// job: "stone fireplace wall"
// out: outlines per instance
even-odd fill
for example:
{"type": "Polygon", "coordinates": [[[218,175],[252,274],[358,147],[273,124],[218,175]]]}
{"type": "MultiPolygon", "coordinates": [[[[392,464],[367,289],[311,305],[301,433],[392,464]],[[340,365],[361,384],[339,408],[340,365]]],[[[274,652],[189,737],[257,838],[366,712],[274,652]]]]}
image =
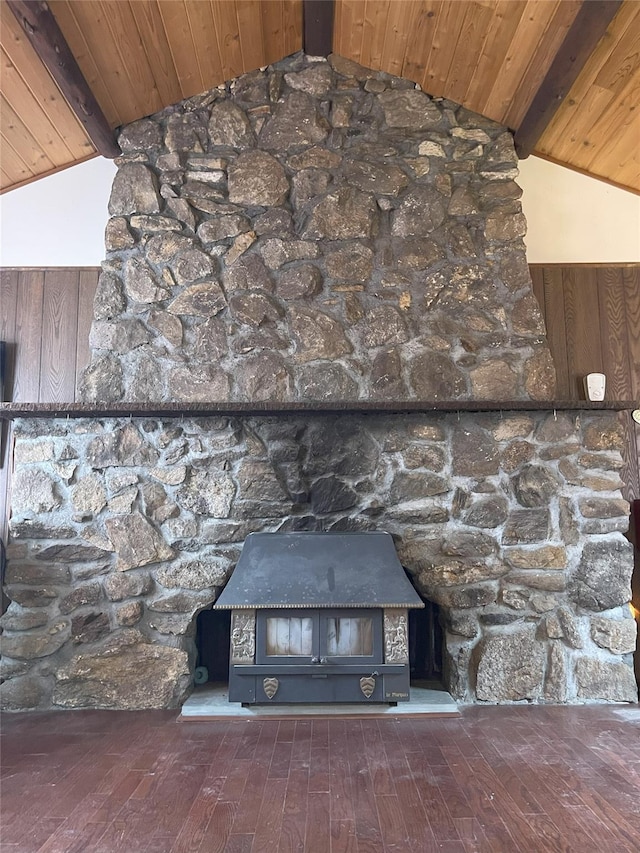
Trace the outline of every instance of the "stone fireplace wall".
{"type": "MultiPolygon", "coordinates": [[[[6,589],[12,603],[3,618],[3,704],[9,708],[84,707],[131,708],[178,706],[192,686],[196,616],[217,598],[250,531],[383,529],[393,533],[401,558],[422,595],[438,603],[444,620],[446,687],[464,702],[633,700],[636,695],[631,662],[636,627],[628,609],[632,555],[625,537],[629,507],[620,495],[621,431],[615,417],[604,413],[476,415],[329,415],[203,419],[29,420],[17,422],[12,514],[6,589]]],[[[124,128],[106,232],[107,255],[98,284],[91,337],[92,357],[80,389],[86,403],[250,401],[356,401],[552,400],[555,373],[527,269],[513,140],[507,130],[448,101],[432,99],[404,80],[365,69],[336,57],[317,63],[298,55],[124,128]]]]}
{"type": "Polygon", "coordinates": [[[370,71],[338,57],[318,63],[298,55],[125,127],[118,138],[123,151],[110,200],[106,237],[107,255],[99,282],[91,340],[93,357],[81,387],[85,401],[193,401],[553,399],[555,376],[540,312],[533,296],[522,237],[525,232],[512,136],[505,128],[445,100],[431,98],[406,80],[370,71]]]}
{"type": "Polygon", "coordinates": [[[423,597],[439,603],[444,626],[446,686],[457,699],[474,702],[636,700],[636,688],[631,661],[637,627],[628,608],[632,547],[622,534],[628,523],[628,505],[620,496],[622,430],[614,414],[564,414],[334,415],[169,420],[23,421],[16,423],[16,467],[6,589],[12,601],[4,617],[2,702],[7,708],[58,707],[144,708],[178,706],[192,688],[197,613],[213,604],[237,560],[243,540],[251,531],[383,529],[394,535],[400,558],[423,597]]]}

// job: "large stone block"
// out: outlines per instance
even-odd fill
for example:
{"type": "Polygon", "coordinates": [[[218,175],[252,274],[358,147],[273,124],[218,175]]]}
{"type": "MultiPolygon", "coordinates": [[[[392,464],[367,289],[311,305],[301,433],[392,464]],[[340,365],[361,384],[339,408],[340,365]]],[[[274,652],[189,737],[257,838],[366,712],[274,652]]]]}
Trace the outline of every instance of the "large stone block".
{"type": "Polygon", "coordinates": [[[174,556],[174,551],[165,541],[160,533],[138,511],[127,515],[111,517],[106,520],[105,525],[109,537],[114,547],[117,556],[116,569],[124,571],[145,565],[164,561],[170,559],[174,556]]]}
{"type": "Polygon", "coordinates": [[[46,625],[49,620],[47,612],[40,610],[29,610],[22,607],[15,602],[10,602],[9,606],[0,619],[0,627],[7,631],[17,631],[28,630],[46,625]]]}
{"type": "Polygon", "coordinates": [[[3,656],[18,660],[32,660],[50,656],[59,650],[68,639],[70,625],[68,620],[59,620],[49,626],[45,631],[37,633],[21,633],[13,635],[4,634],[0,640],[0,649],[3,656]]]}
{"type": "Polygon", "coordinates": [[[15,473],[12,483],[12,504],[14,512],[30,512],[35,513],[50,512],[60,505],[61,501],[55,481],[47,472],[40,468],[21,468],[15,473]]]}
{"type": "Polygon", "coordinates": [[[289,317],[292,331],[298,341],[297,360],[305,362],[317,359],[330,359],[349,354],[352,350],[352,346],[345,334],[344,328],[337,319],[324,312],[304,307],[292,306],[289,313],[289,317]]]}
{"type": "Polygon", "coordinates": [[[160,196],[158,190],[157,178],[151,169],[143,163],[132,162],[121,165],[115,176],[109,201],[109,212],[111,216],[125,215],[134,213],[151,214],[160,213],[160,196]]]}
{"type": "Polygon", "coordinates": [[[631,594],[630,584],[633,565],[633,545],[619,534],[607,541],[587,543],[583,549],[581,560],[572,576],[569,589],[570,598],[577,604],[591,611],[603,611],[625,604],[630,600],[631,594]]]}
{"type": "Polygon", "coordinates": [[[492,435],[484,429],[472,426],[461,426],[454,430],[452,439],[453,473],[457,476],[476,477],[497,474],[499,469],[499,459],[498,448],[492,435]]]}
{"type": "Polygon", "coordinates": [[[235,104],[229,101],[222,101],[212,106],[208,128],[211,144],[217,146],[228,146],[240,149],[246,148],[255,143],[255,137],[248,118],[245,112],[235,104]]]}
{"type": "Polygon", "coordinates": [[[112,466],[133,466],[157,463],[158,453],[142,437],[135,424],[127,424],[103,435],[97,436],[89,442],[86,455],[87,460],[92,467],[101,469],[112,466]]]}
{"type": "Polygon", "coordinates": [[[9,560],[6,568],[4,581],[8,584],[25,584],[29,585],[56,584],[64,585],[69,582],[71,574],[68,566],[61,564],[52,564],[47,561],[43,563],[29,563],[16,560],[9,560]]]}
{"type": "Polygon", "coordinates": [[[104,582],[104,586],[105,592],[110,601],[121,601],[129,597],[134,597],[148,594],[153,588],[153,582],[149,574],[145,572],[132,571],[125,574],[114,572],[108,575],[104,582]]]}
{"type": "Polygon", "coordinates": [[[124,390],[123,381],[123,369],[120,360],[113,354],[107,353],[102,355],[94,356],[91,362],[83,373],[79,385],[79,390],[83,401],[89,403],[102,403],[118,401],[122,398],[124,390]]]}
{"type": "Polygon", "coordinates": [[[72,591],[62,597],[59,602],[59,608],[61,613],[68,614],[80,607],[97,604],[101,597],[102,589],[99,582],[93,582],[85,584],[80,584],[74,587],[72,591]]]}
{"type": "Polygon", "coordinates": [[[141,634],[132,628],[110,637],[98,650],[77,655],[55,673],[56,683],[53,699],[55,705],[72,708],[101,708],[117,710],[139,710],[157,708],[171,708],[179,706],[191,683],[187,653],[183,650],[146,642],[141,634]]]}
{"type": "Polygon", "coordinates": [[[301,400],[353,400],[358,398],[358,386],[356,382],[341,365],[330,361],[324,361],[302,367],[298,373],[297,384],[301,400]]]}
{"type": "Polygon", "coordinates": [[[41,679],[35,676],[24,675],[16,677],[3,681],[0,685],[0,708],[7,711],[18,711],[34,709],[44,703],[47,697],[45,687],[41,679]]]}
{"type": "Polygon", "coordinates": [[[198,469],[193,469],[178,494],[179,499],[183,507],[198,514],[218,518],[229,518],[231,507],[236,491],[236,487],[231,477],[226,473],[214,470],[198,469]]]}
{"type": "Polygon", "coordinates": [[[299,146],[309,146],[322,141],[326,138],[328,131],[328,123],[319,115],[314,98],[304,91],[294,91],[286,96],[277,106],[274,114],[267,122],[260,133],[259,140],[260,146],[269,150],[286,151],[299,146]]]}
{"type": "Polygon", "coordinates": [[[405,194],[399,207],[393,216],[392,233],[399,238],[428,236],[444,222],[446,214],[444,203],[439,193],[428,187],[420,187],[411,190],[405,194]]]}
{"type": "Polygon", "coordinates": [[[528,509],[514,510],[510,512],[503,530],[502,543],[506,545],[528,544],[541,543],[547,541],[549,537],[550,521],[549,509],[544,508],[528,509]]]}
{"type": "Polygon", "coordinates": [[[344,187],[325,196],[313,209],[303,232],[305,239],[325,239],[330,241],[372,237],[375,231],[377,212],[373,194],[365,193],[350,187],[344,187]]]}
{"type": "Polygon", "coordinates": [[[427,352],[416,356],[410,361],[410,373],[411,383],[417,399],[427,401],[442,401],[460,399],[466,397],[467,385],[464,373],[446,356],[438,352],[434,353],[427,352]]]}
{"type": "Polygon", "coordinates": [[[558,480],[550,470],[537,465],[528,465],[512,478],[514,492],[520,505],[526,507],[543,507],[548,506],[551,499],[558,491],[558,480]]]}
{"type": "Polygon", "coordinates": [[[520,631],[499,636],[487,637],[481,641],[478,651],[479,657],[476,678],[476,693],[479,700],[498,703],[540,698],[542,693],[545,665],[545,655],[544,646],[535,640],[532,631],[520,631]]]}
{"type": "Polygon", "coordinates": [[[230,202],[249,207],[260,206],[265,207],[281,205],[286,199],[289,192],[289,183],[282,165],[271,155],[263,151],[256,150],[242,153],[235,162],[230,165],[228,173],[228,189],[230,202]]]}
{"type": "Polygon", "coordinates": [[[403,90],[392,90],[386,91],[379,95],[378,99],[383,109],[386,123],[389,127],[405,129],[409,131],[418,131],[432,129],[438,127],[442,124],[442,117],[440,112],[428,95],[416,90],[407,89],[403,90]]]}
{"type": "Polygon", "coordinates": [[[293,387],[291,373],[284,359],[280,354],[265,349],[244,360],[234,375],[240,399],[250,401],[283,401],[289,398],[293,387]]]}
{"type": "Polygon", "coordinates": [[[609,619],[601,617],[591,617],[591,637],[598,646],[618,655],[628,654],[634,652],[636,648],[637,630],[637,623],[633,618],[615,619],[609,619]]]}
{"type": "Polygon", "coordinates": [[[579,699],[590,700],[604,700],[616,702],[637,702],[638,696],[638,690],[632,666],[622,663],[591,658],[581,658],[576,662],[575,671],[575,677],[577,685],[577,695],[579,699]]]}
{"type": "Polygon", "coordinates": [[[216,365],[203,364],[190,367],[177,367],[171,370],[168,379],[168,386],[172,401],[181,402],[203,402],[220,401],[228,399],[231,384],[230,377],[216,365]]]}
{"type": "Polygon", "coordinates": [[[97,514],[106,504],[107,500],[102,478],[94,473],[86,476],[80,479],[73,489],[71,497],[74,510],[79,513],[97,514]]]}
{"type": "Polygon", "coordinates": [[[223,586],[230,571],[230,563],[222,558],[211,555],[205,560],[185,560],[181,562],[175,562],[158,570],[156,574],[157,581],[167,589],[178,589],[182,588],[196,591],[223,586]]]}

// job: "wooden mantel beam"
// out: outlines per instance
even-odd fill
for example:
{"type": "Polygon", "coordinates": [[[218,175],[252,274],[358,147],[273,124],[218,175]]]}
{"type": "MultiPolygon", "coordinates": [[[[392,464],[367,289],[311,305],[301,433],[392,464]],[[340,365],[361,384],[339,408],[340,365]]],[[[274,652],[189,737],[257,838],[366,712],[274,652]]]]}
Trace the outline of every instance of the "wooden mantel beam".
{"type": "Polygon", "coordinates": [[[520,159],[524,159],[530,155],[562,102],[566,96],[598,43],[606,32],[608,26],[622,4],[622,0],[584,0],[581,7],[541,85],[533,99],[525,116],[514,136],[516,151],[520,159]]]}
{"type": "Polygon", "coordinates": [[[310,56],[320,56],[327,57],[332,51],[334,15],[334,0],[303,0],[303,51],[310,56]]]}
{"type": "Polygon", "coordinates": [[[80,69],[47,3],[40,0],[5,0],[13,13],[39,57],[57,84],[66,100],[78,119],[84,127],[89,138],[99,153],[106,158],[113,159],[121,153],[109,124],[80,69]]]}

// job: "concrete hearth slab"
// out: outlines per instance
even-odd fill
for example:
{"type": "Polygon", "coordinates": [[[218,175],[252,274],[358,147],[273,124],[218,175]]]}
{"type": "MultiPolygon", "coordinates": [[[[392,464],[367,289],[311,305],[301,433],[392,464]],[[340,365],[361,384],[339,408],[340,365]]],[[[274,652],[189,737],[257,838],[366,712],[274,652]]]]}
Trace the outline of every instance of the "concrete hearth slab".
{"type": "Polygon", "coordinates": [[[455,715],[459,713],[458,707],[450,695],[444,690],[419,687],[411,687],[410,700],[394,706],[380,704],[292,705],[244,706],[239,703],[229,702],[227,685],[211,684],[196,688],[183,705],[179,721],[193,721],[222,718],[255,718],[312,717],[370,717],[422,716],[429,715],[455,715]]]}

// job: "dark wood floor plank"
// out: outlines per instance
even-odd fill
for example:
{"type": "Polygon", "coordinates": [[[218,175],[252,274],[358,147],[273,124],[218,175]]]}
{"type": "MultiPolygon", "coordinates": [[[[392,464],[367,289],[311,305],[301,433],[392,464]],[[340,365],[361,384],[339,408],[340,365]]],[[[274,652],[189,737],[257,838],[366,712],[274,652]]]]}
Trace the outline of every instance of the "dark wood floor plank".
{"type": "Polygon", "coordinates": [[[312,730],[312,721],[308,720],[296,720],[295,735],[293,745],[291,758],[292,762],[303,761],[308,761],[310,757],[312,730]]]}
{"type": "Polygon", "coordinates": [[[309,764],[293,762],[287,781],[279,843],[279,853],[304,853],[305,831],[309,777],[309,764]]]}
{"type": "MultiPolygon", "coordinates": [[[[109,848],[102,846],[102,839],[108,825],[99,823],[88,823],[71,826],[59,830],[51,836],[45,844],[38,849],[38,853],[85,853],[90,850],[94,853],[105,853],[109,848]]],[[[27,853],[23,849],[21,853],[27,853]]]]}
{"type": "Polygon", "coordinates": [[[310,753],[310,769],[309,784],[308,788],[310,793],[328,793],[330,788],[329,755],[329,751],[328,747],[319,747],[317,748],[312,746],[310,753]]]}
{"type": "Polygon", "coordinates": [[[356,831],[359,853],[362,851],[380,849],[382,840],[375,798],[373,781],[367,759],[364,741],[364,732],[362,724],[354,722],[349,728],[348,757],[349,772],[352,783],[353,806],[356,820],[356,831]]]}
{"type": "Polygon", "coordinates": [[[330,793],[330,812],[331,822],[350,821],[355,821],[354,802],[351,777],[349,772],[347,748],[348,744],[347,725],[344,721],[337,720],[331,727],[329,743],[329,757],[330,767],[329,771],[330,793]]]}
{"type": "MultiPolygon", "coordinates": [[[[237,835],[232,833],[228,838],[224,848],[224,853],[250,853],[253,849],[254,836],[250,834],[237,835]]],[[[206,853],[210,848],[206,846],[201,849],[206,853]]]]}
{"type": "Polygon", "coordinates": [[[194,800],[197,796],[203,782],[206,772],[206,767],[202,765],[183,764],[179,761],[174,761],[166,773],[162,775],[160,783],[150,791],[145,801],[156,818],[152,837],[165,840],[175,840],[191,809],[194,800]]]}
{"type": "Polygon", "coordinates": [[[327,853],[330,849],[330,802],[328,793],[318,792],[307,797],[307,811],[305,827],[305,840],[304,853],[327,853]]]}
{"type": "Polygon", "coordinates": [[[264,791],[259,810],[253,844],[255,848],[263,853],[278,853],[283,817],[284,806],[287,784],[287,780],[282,778],[269,779],[264,791]]]}
{"type": "Polygon", "coordinates": [[[209,828],[218,802],[219,792],[216,788],[210,789],[203,785],[196,798],[171,848],[171,853],[192,853],[201,849],[205,849],[209,834],[209,828]]]}
{"type": "MultiPolygon", "coordinates": [[[[512,853],[521,849],[527,850],[519,846],[517,839],[509,830],[503,817],[491,796],[491,790],[487,791],[483,783],[476,783],[471,768],[468,763],[461,759],[450,767],[452,774],[463,792],[469,803],[473,814],[481,816],[481,824],[490,848],[498,853],[512,853]]],[[[530,851],[537,849],[535,843],[530,851]]]]}
{"type": "Polygon", "coordinates": [[[394,850],[406,850],[408,846],[408,834],[401,805],[396,794],[391,795],[376,795],[376,805],[382,838],[385,849],[394,850]]]}
{"type": "Polygon", "coordinates": [[[268,774],[268,779],[287,779],[291,760],[292,750],[292,741],[282,741],[276,740],[272,754],[268,774]]]}
{"type": "Polygon", "coordinates": [[[364,750],[373,783],[374,793],[378,795],[396,795],[393,775],[388,763],[383,741],[377,719],[363,719],[362,724],[362,730],[364,741],[364,750]]]}
{"type": "Polygon", "coordinates": [[[232,762],[226,766],[226,777],[219,796],[220,802],[228,802],[239,803],[243,797],[249,775],[254,771],[260,780],[265,780],[265,768],[254,763],[249,759],[241,759],[232,762]]]}
{"type": "Polygon", "coordinates": [[[16,827],[3,827],[0,831],[0,850],[4,850],[5,844],[18,843],[25,852],[40,850],[42,846],[50,841],[55,835],[60,826],[64,822],[64,818],[43,818],[32,822],[27,825],[21,824],[16,834],[16,827]]]}
{"type": "Polygon", "coordinates": [[[457,719],[374,720],[330,719],[319,721],[227,721],[208,725],[175,724],[175,711],[124,715],[102,712],[4,715],[0,744],[3,750],[2,853],[252,853],[517,853],[636,853],[640,827],[640,806],[636,794],[640,777],[640,748],[635,720],[622,717],[616,707],[465,707],[457,719]],[[322,761],[326,790],[310,791],[314,759],[322,761]],[[383,758],[387,765],[384,777],[379,774],[383,758]],[[156,746],[155,759],[149,752],[152,741],[156,746]]]}
{"type": "Polygon", "coordinates": [[[331,853],[357,853],[357,841],[355,821],[349,820],[332,820],[330,825],[331,841],[331,853]]]}
{"type": "Polygon", "coordinates": [[[247,764],[248,774],[242,793],[243,808],[238,810],[234,820],[233,833],[239,835],[254,834],[257,828],[258,808],[262,800],[267,781],[269,763],[263,759],[260,763],[252,761],[247,764]]]}
{"type": "MultiPolygon", "coordinates": [[[[205,834],[197,847],[184,850],[190,853],[227,853],[237,806],[233,803],[225,802],[218,802],[215,806],[205,834]]],[[[179,843],[177,839],[171,852],[181,849],[174,847],[179,843]]]]}

